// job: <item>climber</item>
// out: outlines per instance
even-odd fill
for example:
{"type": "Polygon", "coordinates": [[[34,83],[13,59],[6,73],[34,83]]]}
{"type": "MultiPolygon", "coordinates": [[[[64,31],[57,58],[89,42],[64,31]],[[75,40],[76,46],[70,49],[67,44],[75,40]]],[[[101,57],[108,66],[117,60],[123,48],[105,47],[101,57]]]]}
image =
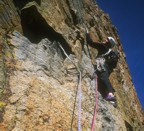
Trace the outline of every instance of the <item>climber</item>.
{"type": "Polygon", "coordinates": [[[103,84],[107,91],[106,94],[105,100],[110,101],[114,101],[112,102],[116,101],[116,99],[114,95],[114,90],[109,80],[109,76],[115,66],[114,64],[117,63],[118,57],[118,55],[114,52],[112,48],[113,48],[116,43],[116,42],[113,37],[108,37],[102,42],[93,42],[91,38],[90,37],[88,29],[86,27],[86,38],[88,42],[89,45],[95,48],[97,48],[98,52],[98,56],[97,54],[96,59],[95,63],[96,61],[95,67],[96,65],[96,69],[94,73],[95,74],[97,74],[99,81],[103,84]]]}

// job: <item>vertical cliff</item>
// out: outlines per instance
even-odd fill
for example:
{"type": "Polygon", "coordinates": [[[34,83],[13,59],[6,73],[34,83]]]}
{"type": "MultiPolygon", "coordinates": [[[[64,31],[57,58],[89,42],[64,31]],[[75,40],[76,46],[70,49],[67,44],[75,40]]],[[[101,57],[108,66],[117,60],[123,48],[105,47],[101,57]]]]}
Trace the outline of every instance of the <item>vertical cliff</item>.
{"type": "Polygon", "coordinates": [[[85,25],[90,31],[90,35],[94,41],[100,41],[107,36],[113,36],[117,41],[116,48],[120,54],[120,58],[116,67],[110,76],[110,80],[116,92],[117,103],[116,107],[103,99],[103,98],[100,92],[98,96],[98,104],[97,117],[95,125],[95,130],[100,131],[142,131],[144,124],[144,117],[142,111],[130,74],[125,58],[121,42],[116,29],[112,23],[108,15],[99,8],[95,1],[91,0],[1,0],[0,3],[0,56],[0,130],[3,131],[59,131],[75,131],[78,127],[78,116],[80,116],[78,109],[79,106],[78,101],[81,97],[82,103],[80,124],[83,131],[90,130],[95,103],[95,80],[91,79],[94,69],[93,65],[95,56],[97,55],[97,50],[87,44],[85,34],[85,25]],[[82,93],[82,98],[80,95],[78,86],[80,73],[82,77],[81,81],[82,93]]]}

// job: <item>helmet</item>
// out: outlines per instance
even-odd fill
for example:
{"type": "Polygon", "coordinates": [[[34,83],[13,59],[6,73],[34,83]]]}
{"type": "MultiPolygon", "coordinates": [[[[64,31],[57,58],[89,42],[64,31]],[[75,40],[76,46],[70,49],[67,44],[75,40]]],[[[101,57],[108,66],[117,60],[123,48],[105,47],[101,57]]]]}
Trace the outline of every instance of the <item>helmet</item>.
{"type": "Polygon", "coordinates": [[[111,47],[114,47],[116,43],[115,39],[112,37],[108,37],[108,39],[110,43],[111,47]]]}

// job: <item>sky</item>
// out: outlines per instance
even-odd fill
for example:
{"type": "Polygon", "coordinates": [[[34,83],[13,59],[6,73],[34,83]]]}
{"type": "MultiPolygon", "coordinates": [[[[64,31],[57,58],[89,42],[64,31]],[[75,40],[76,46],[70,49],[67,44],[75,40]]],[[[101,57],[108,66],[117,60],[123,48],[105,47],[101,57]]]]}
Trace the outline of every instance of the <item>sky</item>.
{"type": "Polygon", "coordinates": [[[111,20],[113,25],[117,28],[118,34],[120,38],[122,45],[123,48],[126,55],[126,60],[128,64],[129,68],[132,78],[133,83],[135,87],[138,97],[144,111],[144,0],[97,0],[96,1],[99,6],[105,13],[109,14],[109,16],[111,20]]]}

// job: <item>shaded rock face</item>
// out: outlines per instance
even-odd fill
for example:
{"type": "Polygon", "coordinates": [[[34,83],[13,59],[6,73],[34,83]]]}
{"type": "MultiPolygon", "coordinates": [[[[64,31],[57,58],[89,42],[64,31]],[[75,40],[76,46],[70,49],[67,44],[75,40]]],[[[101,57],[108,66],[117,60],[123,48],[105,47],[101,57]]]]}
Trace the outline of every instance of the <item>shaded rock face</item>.
{"type": "Polygon", "coordinates": [[[144,121],[141,107],[136,94],[126,62],[122,46],[116,29],[112,24],[107,14],[104,13],[93,1],[87,0],[83,1],[69,0],[52,0],[54,1],[46,0],[5,0],[0,2],[1,23],[0,28],[1,37],[0,50],[0,99],[0,130],[5,131],[33,131],[37,130],[52,131],[74,131],[78,129],[79,109],[80,105],[78,102],[82,98],[80,126],[81,125],[81,131],[90,130],[91,126],[95,103],[95,87],[96,89],[95,79],[90,79],[94,71],[94,59],[97,54],[97,50],[87,45],[85,37],[85,30],[84,25],[89,28],[91,37],[95,41],[100,41],[107,36],[112,36],[117,40],[117,44],[115,48],[120,52],[120,58],[118,64],[110,76],[110,80],[116,92],[115,94],[117,99],[117,108],[103,99],[101,93],[98,94],[98,105],[97,116],[95,124],[95,130],[100,131],[134,131],[143,130],[144,121]],[[80,93],[80,88],[79,83],[81,82],[82,95],[80,93]],[[83,79],[79,79],[81,75],[83,79]]]}

